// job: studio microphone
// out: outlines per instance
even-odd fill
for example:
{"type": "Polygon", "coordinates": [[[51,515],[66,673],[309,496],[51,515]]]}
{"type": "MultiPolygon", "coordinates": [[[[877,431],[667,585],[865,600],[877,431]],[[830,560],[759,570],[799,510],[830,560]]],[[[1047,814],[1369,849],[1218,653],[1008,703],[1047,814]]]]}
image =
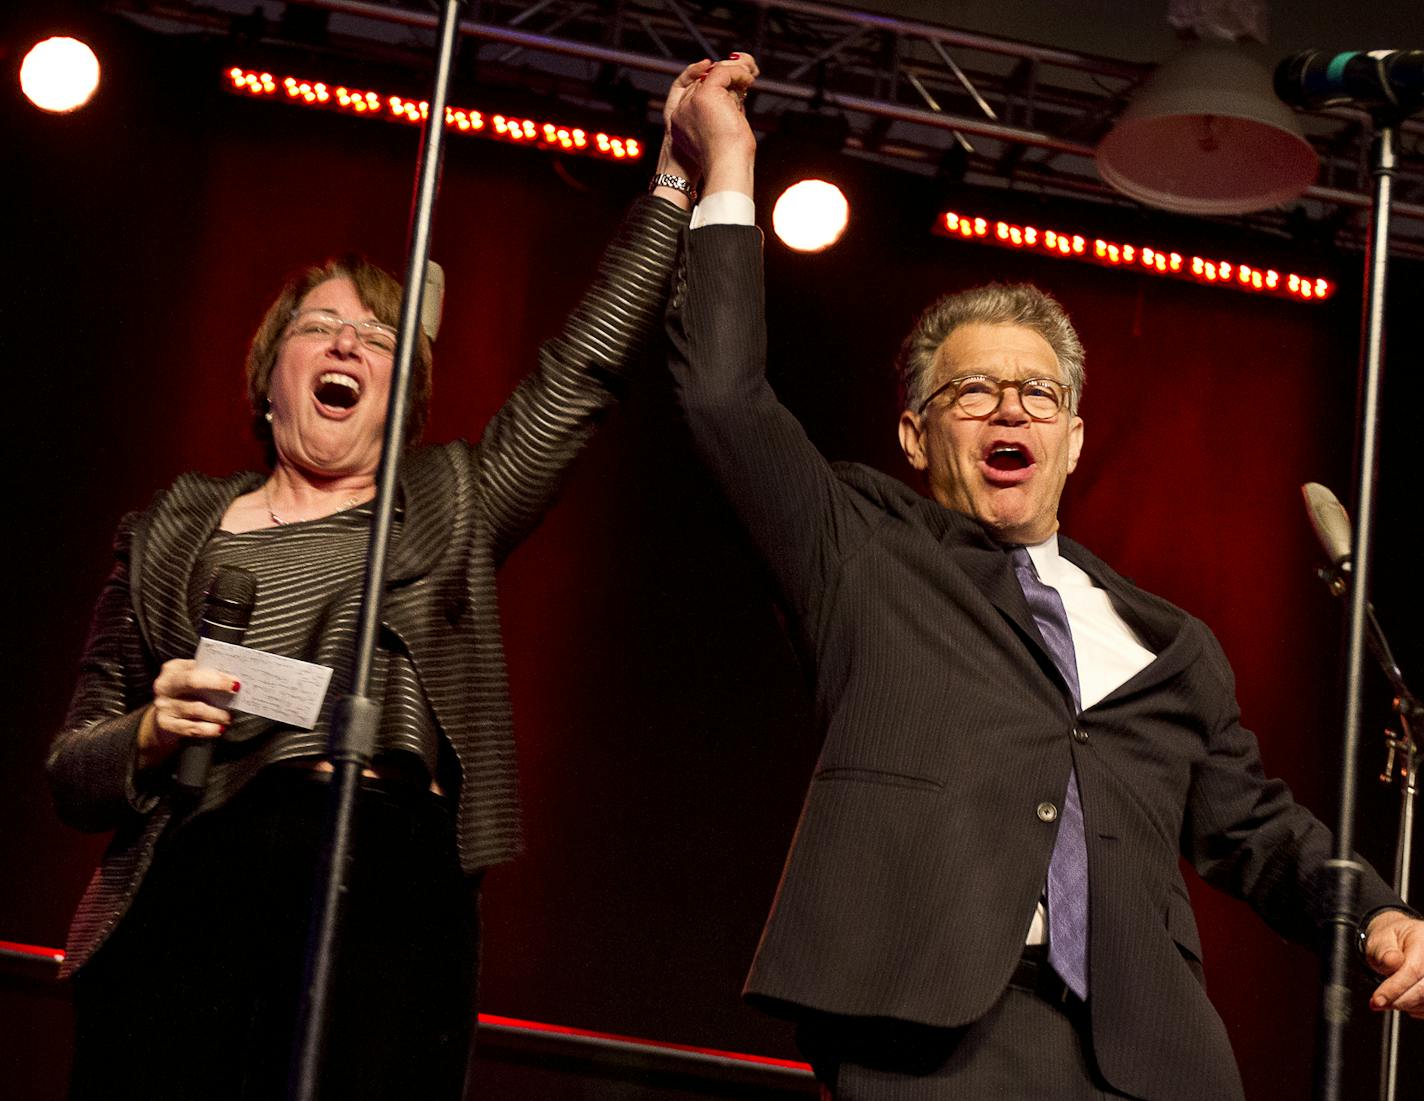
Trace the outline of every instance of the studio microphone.
{"type": "Polygon", "coordinates": [[[1352,535],[1348,514],[1333,492],[1322,484],[1312,482],[1302,485],[1301,490],[1312,527],[1334,570],[1347,573],[1350,569],[1352,535]]]}
{"type": "Polygon", "coordinates": [[[435,343],[442,320],[445,291],[445,274],[442,267],[431,258],[427,262],[422,298],[421,327],[429,341],[435,343]]]}
{"type": "MultiPolygon", "coordinates": [[[[1342,597],[1348,591],[1351,568],[1353,534],[1347,513],[1333,492],[1321,484],[1312,482],[1300,486],[1312,527],[1332,566],[1317,571],[1333,596],[1342,597]]],[[[1396,692],[1396,709],[1401,715],[1424,720],[1424,707],[1411,693],[1375,614],[1373,605],[1367,601],[1365,605],[1365,642],[1396,692]]]]}
{"type": "MultiPolygon", "coordinates": [[[[200,637],[235,645],[241,645],[250,621],[256,597],[257,581],[255,574],[248,569],[222,564],[215,571],[205,594],[199,629],[200,637]]],[[[191,796],[201,792],[206,784],[216,739],[191,739],[180,750],[175,780],[180,792],[191,796]]]]}
{"type": "Polygon", "coordinates": [[[1274,73],[1274,86],[1277,96],[1291,106],[1310,109],[1347,105],[1368,109],[1394,107],[1412,111],[1424,104],[1424,50],[1398,50],[1354,51],[1332,54],[1319,50],[1307,50],[1289,56],[1279,63],[1274,73]]]}

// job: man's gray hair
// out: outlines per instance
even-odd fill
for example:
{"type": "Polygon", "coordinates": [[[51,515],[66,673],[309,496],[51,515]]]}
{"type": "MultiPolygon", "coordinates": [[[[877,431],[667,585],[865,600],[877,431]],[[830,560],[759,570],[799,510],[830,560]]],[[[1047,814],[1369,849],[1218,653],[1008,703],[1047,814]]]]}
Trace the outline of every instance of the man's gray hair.
{"type": "Polygon", "coordinates": [[[1041,335],[1053,351],[1071,389],[1069,412],[1077,413],[1085,382],[1083,346],[1064,309],[1054,298],[1030,284],[991,284],[943,296],[922,313],[902,345],[897,362],[905,408],[918,412],[920,404],[934,390],[933,366],[940,348],[956,329],[967,324],[1013,325],[1027,328],[1041,335]]]}

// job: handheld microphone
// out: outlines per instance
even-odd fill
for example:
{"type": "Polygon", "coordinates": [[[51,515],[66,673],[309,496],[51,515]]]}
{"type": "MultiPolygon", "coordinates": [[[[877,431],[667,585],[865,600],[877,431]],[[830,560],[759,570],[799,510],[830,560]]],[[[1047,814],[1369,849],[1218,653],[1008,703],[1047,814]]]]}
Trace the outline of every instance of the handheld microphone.
{"type": "MultiPolygon", "coordinates": [[[[200,637],[237,645],[241,645],[250,621],[256,597],[257,579],[251,571],[240,567],[223,565],[216,568],[205,595],[199,630],[200,637]]],[[[206,784],[216,739],[189,740],[180,751],[175,780],[180,792],[190,795],[200,793],[206,784]]]]}
{"type": "Polygon", "coordinates": [[[1332,54],[1319,50],[1307,50],[1289,56],[1279,63],[1274,73],[1274,86],[1277,96],[1291,106],[1312,109],[1344,105],[1366,108],[1398,108],[1408,112],[1424,106],[1424,50],[1398,50],[1354,51],[1332,54]]]}

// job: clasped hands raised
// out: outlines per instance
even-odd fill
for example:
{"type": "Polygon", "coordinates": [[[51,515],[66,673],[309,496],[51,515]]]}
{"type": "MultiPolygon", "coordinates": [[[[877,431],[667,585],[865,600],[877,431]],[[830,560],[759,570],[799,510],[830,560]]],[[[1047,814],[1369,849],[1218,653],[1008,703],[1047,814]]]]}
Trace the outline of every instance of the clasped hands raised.
{"type": "Polygon", "coordinates": [[[665,136],[658,169],[699,183],[702,194],[728,190],[751,194],[756,142],[743,110],[744,99],[759,73],[754,57],[745,53],[736,53],[721,61],[705,59],[688,66],[671,85],[664,109],[665,136]]]}

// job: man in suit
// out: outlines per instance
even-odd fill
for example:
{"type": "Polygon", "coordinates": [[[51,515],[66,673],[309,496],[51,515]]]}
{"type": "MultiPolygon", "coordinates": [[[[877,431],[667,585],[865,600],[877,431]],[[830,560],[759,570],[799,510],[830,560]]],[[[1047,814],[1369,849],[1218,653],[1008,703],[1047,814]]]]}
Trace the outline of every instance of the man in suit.
{"type": "MultiPolygon", "coordinates": [[[[1254,737],[1240,725],[1230,665],[1204,624],[1130,583],[1058,530],[1058,500],[1084,445],[1082,348],[1059,304],[1032,287],[982,287],[931,306],[904,344],[900,440],[909,463],[926,476],[929,498],[866,466],[828,466],[766,384],[760,234],[752,225],[753,138],[739,108],[756,66],[745,56],[719,63],[681,103],[673,136],[703,169],[704,197],[694,214],[669,316],[674,379],[698,449],[772,568],[793,623],[793,638],[815,676],[816,712],[826,737],[777,896],[746,986],[750,1000],[800,1021],[798,1037],[831,1098],[1119,1098],[1219,1101],[1243,1095],[1225,1029],[1201,987],[1200,942],[1177,860],[1185,856],[1211,883],[1247,901],[1282,935],[1317,944],[1328,919],[1330,833],[1262,770],[1254,737]]],[[[1385,980],[1370,1003],[1424,1016],[1424,926],[1369,869],[1358,897],[1362,952],[1385,980]]]]}

